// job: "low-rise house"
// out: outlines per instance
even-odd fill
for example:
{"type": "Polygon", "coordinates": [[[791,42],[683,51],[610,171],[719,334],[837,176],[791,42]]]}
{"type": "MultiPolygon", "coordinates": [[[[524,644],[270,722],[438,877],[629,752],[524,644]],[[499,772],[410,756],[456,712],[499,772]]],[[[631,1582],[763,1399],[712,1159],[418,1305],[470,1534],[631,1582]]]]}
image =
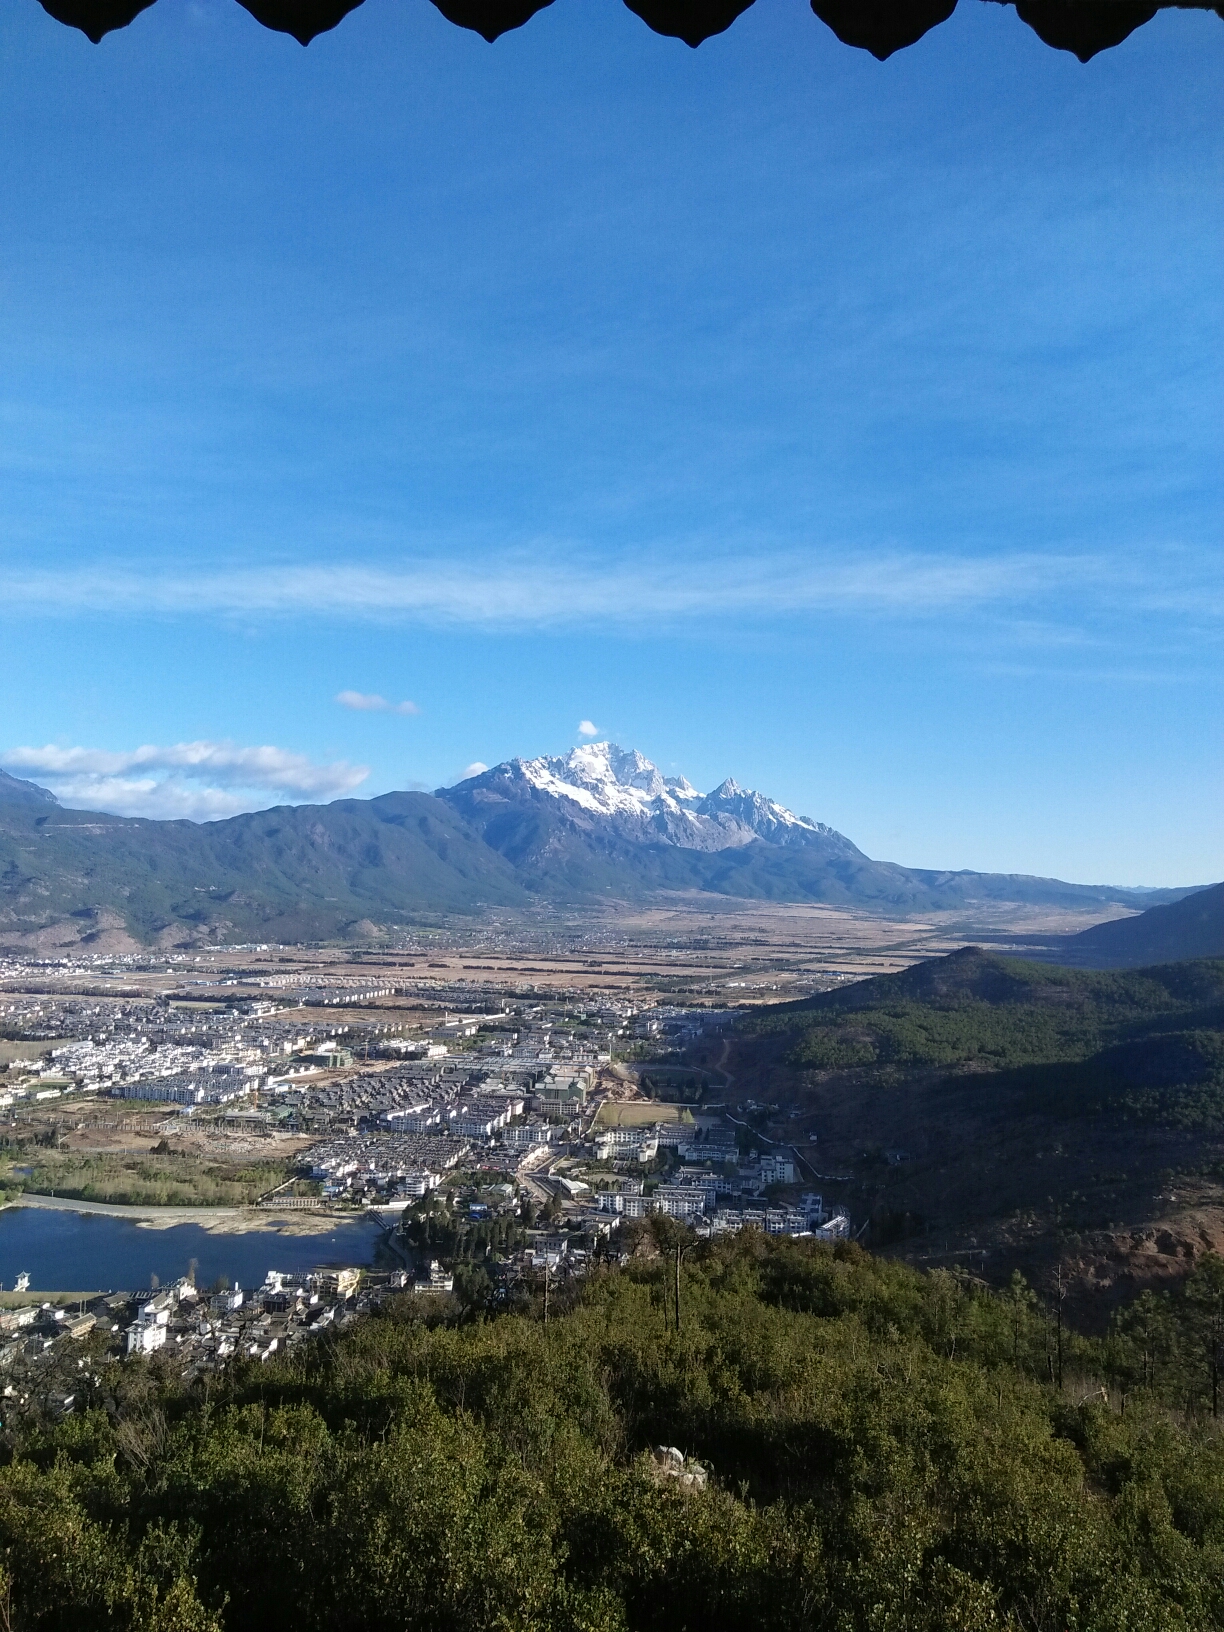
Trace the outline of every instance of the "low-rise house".
{"type": "Polygon", "coordinates": [[[431,1260],[427,1277],[417,1279],[413,1287],[415,1293],[450,1293],[453,1289],[453,1275],[443,1269],[438,1260],[431,1260]]]}
{"type": "Polygon", "coordinates": [[[513,1126],[506,1126],[501,1129],[499,1136],[502,1143],[511,1148],[529,1147],[539,1144],[548,1144],[553,1138],[555,1130],[551,1125],[545,1123],[527,1122],[513,1126]]]}
{"type": "Polygon", "coordinates": [[[127,1332],[127,1353],[148,1354],[166,1345],[173,1301],[171,1293],[160,1293],[140,1306],[136,1320],[127,1332]]]}
{"type": "Polygon", "coordinates": [[[796,1177],[794,1160],[790,1157],[781,1154],[771,1153],[762,1156],[760,1160],[760,1183],[764,1186],[775,1184],[793,1184],[796,1177]]]}

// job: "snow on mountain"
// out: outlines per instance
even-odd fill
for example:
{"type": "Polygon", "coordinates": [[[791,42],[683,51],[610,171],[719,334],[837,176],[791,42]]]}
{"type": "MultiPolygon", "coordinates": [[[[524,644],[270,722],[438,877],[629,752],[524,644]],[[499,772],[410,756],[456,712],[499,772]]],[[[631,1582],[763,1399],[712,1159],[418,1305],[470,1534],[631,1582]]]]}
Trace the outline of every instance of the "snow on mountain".
{"type": "Polygon", "coordinates": [[[756,791],[742,788],[730,776],[697,805],[699,814],[715,817],[729,817],[752,831],[755,836],[777,843],[803,843],[815,838],[834,840],[843,837],[829,826],[798,816],[779,803],[756,791]]]}
{"type": "Polygon", "coordinates": [[[565,801],[622,837],[641,842],[666,842],[690,849],[713,851],[743,846],[759,839],[776,844],[833,843],[855,853],[855,847],[829,827],[794,814],[779,803],[728,779],[705,797],[683,777],[664,777],[657,767],[637,750],[627,751],[608,741],[579,746],[565,755],[508,761],[458,785],[468,795],[504,799],[535,795],[565,801]]]}
{"type": "Polygon", "coordinates": [[[681,805],[667,787],[659,769],[636,750],[626,752],[607,742],[582,745],[564,756],[512,761],[531,785],[557,797],[568,798],[590,810],[603,814],[653,815],[660,810],[680,812],[681,805]]]}
{"type": "Polygon", "coordinates": [[[676,800],[688,802],[696,802],[701,800],[702,796],[684,777],[680,776],[675,778],[665,778],[665,786],[676,800]]]}

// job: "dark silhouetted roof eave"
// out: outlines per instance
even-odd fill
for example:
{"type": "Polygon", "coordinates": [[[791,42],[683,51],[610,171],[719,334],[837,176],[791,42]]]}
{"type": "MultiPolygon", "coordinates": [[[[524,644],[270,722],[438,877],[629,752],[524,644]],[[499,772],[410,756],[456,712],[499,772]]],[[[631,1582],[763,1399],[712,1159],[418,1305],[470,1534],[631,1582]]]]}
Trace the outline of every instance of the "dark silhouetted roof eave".
{"type": "MultiPolygon", "coordinates": [[[[1177,0],[1171,8],[1133,0],[1013,0],[1018,15],[1047,45],[1074,53],[1084,63],[1100,51],[1115,46],[1162,9],[1198,9],[1224,16],[1224,6],[1199,0],[1177,0]]],[[[881,60],[912,44],[951,15],[958,0],[811,0],[811,10],[845,43],[868,51],[881,60]]],[[[658,34],[678,38],[693,47],[728,28],[753,0],[624,0],[628,7],[658,34]]],[[[252,16],[267,28],[290,34],[304,45],[339,22],[363,0],[238,0],[252,16]]],[[[432,0],[449,21],[479,33],[488,41],[522,25],[552,0],[432,0]]],[[[125,27],[156,0],[40,0],[45,10],[60,22],[80,29],[96,44],[109,32],[125,27]]]]}

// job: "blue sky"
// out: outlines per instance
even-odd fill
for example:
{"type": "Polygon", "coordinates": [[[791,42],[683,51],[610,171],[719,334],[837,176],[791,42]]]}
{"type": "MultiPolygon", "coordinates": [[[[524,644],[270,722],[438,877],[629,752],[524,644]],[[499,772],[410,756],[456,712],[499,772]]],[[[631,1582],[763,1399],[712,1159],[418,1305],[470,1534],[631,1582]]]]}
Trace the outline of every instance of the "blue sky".
{"type": "Polygon", "coordinates": [[[165,0],[97,48],[20,0],[0,20],[0,567],[6,589],[0,761],[80,802],[154,814],[194,814],[452,781],[471,763],[568,749],[582,720],[707,788],[731,773],[890,859],[1153,885],[1224,876],[1221,513],[1224,24],[1209,14],[1166,14],[1087,66],[1041,45],[1007,8],[963,2],[949,24],[883,65],[838,43],[799,0],[763,0],[698,52],[656,36],[614,0],[562,0],[492,47],[446,23],[425,0],[371,0],[305,51],[222,0],[165,0]],[[414,709],[344,706],[342,692],[414,709]]]}

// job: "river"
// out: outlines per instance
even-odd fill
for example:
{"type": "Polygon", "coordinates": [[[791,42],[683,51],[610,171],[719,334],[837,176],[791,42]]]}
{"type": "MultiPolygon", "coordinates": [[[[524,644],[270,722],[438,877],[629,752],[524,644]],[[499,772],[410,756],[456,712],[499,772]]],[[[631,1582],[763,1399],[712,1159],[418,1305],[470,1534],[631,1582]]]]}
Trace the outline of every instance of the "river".
{"type": "Polygon", "coordinates": [[[193,1222],[150,1229],[128,1219],[13,1206],[0,1211],[0,1286],[10,1291],[19,1273],[28,1272],[32,1291],[73,1291],[144,1290],[155,1274],[163,1285],[183,1275],[195,1259],[197,1285],[207,1288],[220,1278],[249,1287],[262,1282],[268,1270],[302,1271],[325,1265],[370,1266],[382,1233],[376,1220],[369,1218],[339,1223],[328,1233],[304,1234],[281,1232],[274,1227],[234,1232],[211,1231],[193,1222]]]}

